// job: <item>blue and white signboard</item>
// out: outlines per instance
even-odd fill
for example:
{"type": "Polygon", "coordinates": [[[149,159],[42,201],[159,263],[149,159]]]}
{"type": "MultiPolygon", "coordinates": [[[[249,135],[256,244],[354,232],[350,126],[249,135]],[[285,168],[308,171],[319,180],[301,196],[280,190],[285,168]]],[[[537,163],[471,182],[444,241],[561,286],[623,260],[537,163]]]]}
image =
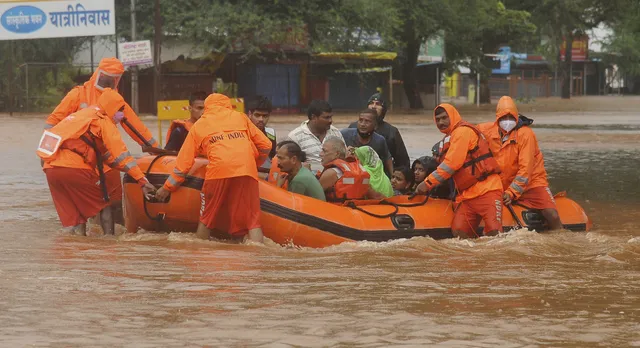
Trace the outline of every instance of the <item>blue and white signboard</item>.
{"type": "Polygon", "coordinates": [[[509,46],[502,46],[501,48],[500,46],[498,53],[498,57],[500,61],[500,68],[498,69],[493,69],[492,72],[494,74],[510,74],[511,56],[512,54],[509,46]]]}
{"type": "Polygon", "coordinates": [[[64,37],[110,35],[115,35],[115,19],[114,0],[45,1],[10,1],[0,1],[0,40],[11,40],[64,37]]]}

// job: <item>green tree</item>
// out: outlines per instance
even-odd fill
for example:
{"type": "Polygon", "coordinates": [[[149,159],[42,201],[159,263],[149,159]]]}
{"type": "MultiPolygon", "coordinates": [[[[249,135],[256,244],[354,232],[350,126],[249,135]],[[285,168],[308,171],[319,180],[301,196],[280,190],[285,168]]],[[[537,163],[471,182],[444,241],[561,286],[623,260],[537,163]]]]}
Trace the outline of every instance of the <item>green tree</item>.
{"type": "Polygon", "coordinates": [[[25,79],[25,63],[70,63],[80,47],[88,41],[89,37],[76,37],[74,38],[32,39],[13,41],[0,41],[0,92],[0,110],[7,111],[14,111],[33,101],[24,100],[27,82],[32,95],[39,95],[44,99],[36,107],[45,109],[52,104],[47,102],[49,96],[59,96],[73,84],[68,76],[70,72],[68,68],[53,66],[44,73],[39,75],[29,74],[25,79]]]}
{"type": "Polygon", "coordinates": [[[447,25],[446,48],[447,59],[452,63],[466,65],[474,75],[480,72],[480,92],[475,95],[481,98],[480,103],[490,103],[490,91],[488,83],[491,72],[492,58],[486,58],[485,54],[496,54],[500,46],[505,45],[516,46],[520,43],[527,40],[534,34],[536,27],[530,21],[530,14],[526,11],[508,9],[501,1],[493,0],[480,0],[476,1],[454,0],[449,2],[454,12],[458,14],[456,20],[447,25]]]}
{"type": "Polygon", "coordinates": [[[601,23],[612,17],[618,10],[623,0],[505,0],[508,6],[530,12],[532,16],[532,21],[537,26],[539,33],[546,38],[541,47],[545,54],[559,69],[562,79],[562,88],[561,97],[567,99],[571,97],[571,81],[572,52],[570,48],[566,50],[565,59],[561,60],[560,52],[562,45],[566,43],[566,47],[572,47],[575,37],[582,34],[591,29],[595,28],[601,23]]]}

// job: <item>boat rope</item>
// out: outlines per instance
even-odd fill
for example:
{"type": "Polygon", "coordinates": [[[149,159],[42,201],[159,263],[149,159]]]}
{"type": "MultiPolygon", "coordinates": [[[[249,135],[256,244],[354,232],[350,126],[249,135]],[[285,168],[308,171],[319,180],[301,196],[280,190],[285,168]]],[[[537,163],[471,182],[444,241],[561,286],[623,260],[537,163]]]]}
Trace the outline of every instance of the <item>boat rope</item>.
{"type": "Polygon", "coordinates": [[[394,216],[399,212],[399,208],[402,207],[410,208],[411,207],[416,207],[424,205],[428,202],[429,196],[425,196],[424,200],[420,202],[412,203],[396,203],[388,201],[384,199],[380,201],[379,205],[388,205],[393,207],[394,211],[390,213],[386,214],[378,214],[370,212],[356,205],[356,203],[352,201],[346,203],[346,206],[364,213],[370,216],[378,218],[390,218],[394,216]]]}
{"type": "Polygon", "coordinates": [[[393,207],[394,211],[390,213],[386,214],[376,214],[363,209],[356,205],[355,202],[347,202],[346,205],[347,206],[351,208],[362,212],[370,216],[378,218],[389,218],[394,216],[398,213],[399,209],[399,208],[396,204],[382,200],[379,205],[388,205],[393,207]]]}
{"type": "MultiPolygon", "coordinates": [[[[144,211],[146,215],[150,220],[160,222],[164,220],[166,214],[162,213],[158,214],[154,217],[149,213],[147,205],[147,200],[145,196],[143,194],[143,205],[144,211]]],[[[153,159],[149,165],[145,174],[146,177],[148,177],[155,162],[162,158],[163,157],[171,155],[169,154],[160,154],[153,159]]],[[[162,203],[160,202],[151,202],[154,203],[162,203]]]]}

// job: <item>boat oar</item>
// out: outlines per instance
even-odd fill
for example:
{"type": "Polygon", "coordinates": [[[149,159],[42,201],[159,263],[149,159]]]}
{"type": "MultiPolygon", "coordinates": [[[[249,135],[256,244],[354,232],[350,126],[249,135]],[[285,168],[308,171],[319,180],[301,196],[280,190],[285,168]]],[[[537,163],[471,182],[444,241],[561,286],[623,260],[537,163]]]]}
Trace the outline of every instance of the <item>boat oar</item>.
{"type": "Polygon", "coordinates": [[[516,227],[519,229],[523,228],[524,226],[521,222],[513,208],[511,204],[507,204],[504,206],[506,206],[513,218],[516,224],[516,227]]]}

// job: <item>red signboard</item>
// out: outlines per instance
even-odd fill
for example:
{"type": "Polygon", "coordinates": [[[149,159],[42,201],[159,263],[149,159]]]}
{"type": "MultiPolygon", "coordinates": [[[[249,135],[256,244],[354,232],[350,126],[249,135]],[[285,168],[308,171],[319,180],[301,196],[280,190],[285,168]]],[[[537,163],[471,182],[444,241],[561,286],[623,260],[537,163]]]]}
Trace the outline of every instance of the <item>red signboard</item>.
{"type": "MultiPolygon", "coordinates": [[[[588,46],[589,38],[586,34],[582,36],[576,36],[573,41],[572,48],[572,61],[583,61],[587,60],[588,56],[588,46]]],[[[565,60],[566,40],[564,40],[560,50],[561,60],[563,61],[565,60]]]]}

